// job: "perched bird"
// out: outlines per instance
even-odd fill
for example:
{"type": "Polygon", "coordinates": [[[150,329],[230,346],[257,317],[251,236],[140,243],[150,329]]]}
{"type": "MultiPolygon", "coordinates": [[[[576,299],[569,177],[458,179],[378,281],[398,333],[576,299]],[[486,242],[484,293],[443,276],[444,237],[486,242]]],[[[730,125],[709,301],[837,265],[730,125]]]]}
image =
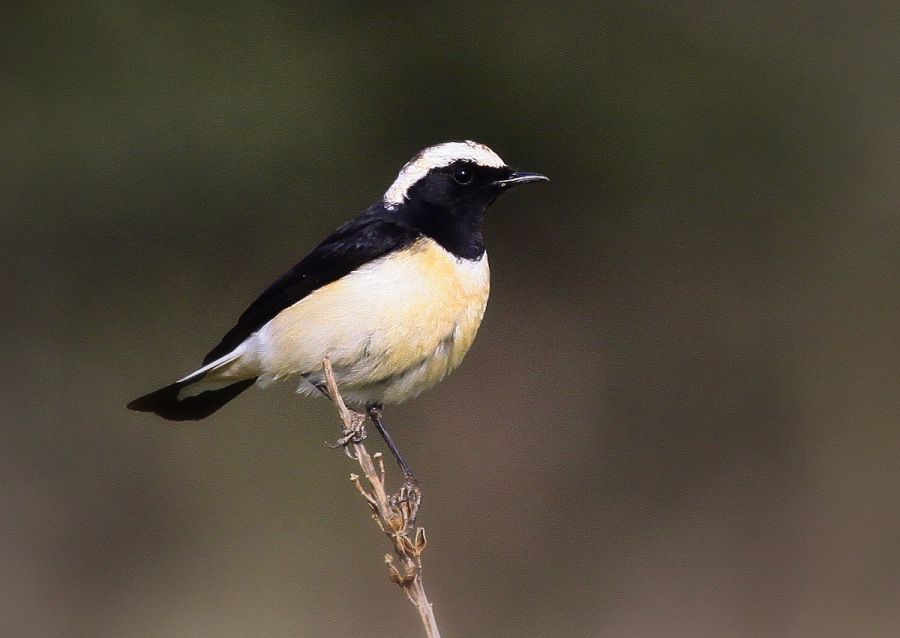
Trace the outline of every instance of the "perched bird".
{"type": "Polygon", "coordinates": [[[518,184],[546,180],[544,175],[511,170],[489,147],[469,141],[443,143],[423,150],[404,166],[381,200],[342,226],[269,287],[242,314],[236,324],[204,358],[201,367],[176,382],[132,401],[128,409],[155,413],[169,420],[197,420],[207,417],[252,385],[264,387],[282,379],[299,378],[298,393],[324,393],[323,359],[329,357],[341,395],[350,403],[364,406],[408,476],[410,472],[380,420],[382,404],[402,402],[431,387],[458,366],[472,344],[483,317],[489,293],[489,268],[481,230],[486,210],[501,193],[518,184]]]}

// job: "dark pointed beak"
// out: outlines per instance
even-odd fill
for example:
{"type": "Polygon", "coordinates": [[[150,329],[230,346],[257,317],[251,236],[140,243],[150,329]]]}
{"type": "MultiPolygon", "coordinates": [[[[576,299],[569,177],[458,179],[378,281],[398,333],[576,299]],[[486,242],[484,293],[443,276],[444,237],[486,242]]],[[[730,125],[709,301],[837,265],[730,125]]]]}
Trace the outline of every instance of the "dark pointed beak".
{"type": "Polygon", "coordinates": [[[541,174],[531,172],[519,171],[514,171],[505,179],[495,181],[494,184],[503,188],[507,188],[515,185],[532,182],[543,181],[549,181],[549,178],[541,174]]]}

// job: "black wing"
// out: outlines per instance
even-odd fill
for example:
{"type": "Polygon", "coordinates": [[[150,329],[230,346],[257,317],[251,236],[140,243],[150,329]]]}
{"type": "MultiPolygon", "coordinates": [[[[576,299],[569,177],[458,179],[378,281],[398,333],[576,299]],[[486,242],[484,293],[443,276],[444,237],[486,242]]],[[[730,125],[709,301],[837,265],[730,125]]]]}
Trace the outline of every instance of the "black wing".
{"type": "Polygon", "coordinates": [[[407,225],[396,215],[385,209],[382,204],[377,204],[358,217],[342,225],[307,256],[277,280],[254,301],[239,318],[237,323],[206,356],[203,361],[204,365],[230,352],[284,309],[301,300],[315,290],[344,276],[368,262],[390,252],[412,244],[420,234],[407,225]]]}

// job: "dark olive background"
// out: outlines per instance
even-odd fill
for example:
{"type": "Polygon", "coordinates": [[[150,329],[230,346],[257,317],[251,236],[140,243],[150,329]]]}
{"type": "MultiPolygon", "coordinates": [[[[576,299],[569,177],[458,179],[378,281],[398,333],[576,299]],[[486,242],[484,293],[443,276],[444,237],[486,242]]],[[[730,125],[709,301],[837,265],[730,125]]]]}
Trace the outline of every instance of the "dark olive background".
{"type": "Polygon", "coordinates": [[[424,145],[466,137],[487,143],[513,166],[551,175],[551,183],[525,187],[498,200],[486,223],[494,286],[482,332],[462,368],[434,390],[387,413],[394,433],[425,486],[426,580],[445,636],[894,636],[900,632],[900,283],[900,16],[895,3],[500,3],[303,5],[293,2],[98,2],[5,2],[0,21],[0,255],[3,288],[0,471],[0,635],[19,637],[244,637],[420,635],[416,615],[388,579],[381,559],[388,549],[347,478],[354,464],[322,444],[336,436],[336,419],[325,402],[295,397],[287,385],[249,393],[206,422],[177,425],[124,410],[125,401],[189,371],[257,293],[337,225],[379,197],[405,161],[424,145]]]}

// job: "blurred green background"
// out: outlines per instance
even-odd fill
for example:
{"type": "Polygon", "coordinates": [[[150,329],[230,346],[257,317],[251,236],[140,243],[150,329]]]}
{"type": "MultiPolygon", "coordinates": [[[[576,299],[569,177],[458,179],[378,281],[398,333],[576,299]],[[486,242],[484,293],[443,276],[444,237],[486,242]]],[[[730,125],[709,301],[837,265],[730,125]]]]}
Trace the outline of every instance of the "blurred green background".
{"type": "Polygon", "coordinates": [[[416,614],[387,578],[381,558],[388,549],[347,478],[354,464],[322,444],[336,436],[337,420],[325,402],[294,397],[288,385],[248,393],[206,422],[178,425],[124,410],[125,401],[188,372],[259,291],[340,223],[377,199],[416,150],[444,140],[467,138],[485,142],[515,167],[547,173],[553,182],[506,195],[491,211],[486,230],[493,275],[492,299],[479,338],[461,369],[425,396],[386,413],[395,436],[425,486],[426,582],[445,636],[816,636],[900,635],[900,251],[900,14],[895,3],[500,3],[307,5],[293,2],[98,2],[7,2],[0,16],[0,250],[4,287],[0,441],[0,635],[16,637],[253,637],[420,635],[416,614]]]}

